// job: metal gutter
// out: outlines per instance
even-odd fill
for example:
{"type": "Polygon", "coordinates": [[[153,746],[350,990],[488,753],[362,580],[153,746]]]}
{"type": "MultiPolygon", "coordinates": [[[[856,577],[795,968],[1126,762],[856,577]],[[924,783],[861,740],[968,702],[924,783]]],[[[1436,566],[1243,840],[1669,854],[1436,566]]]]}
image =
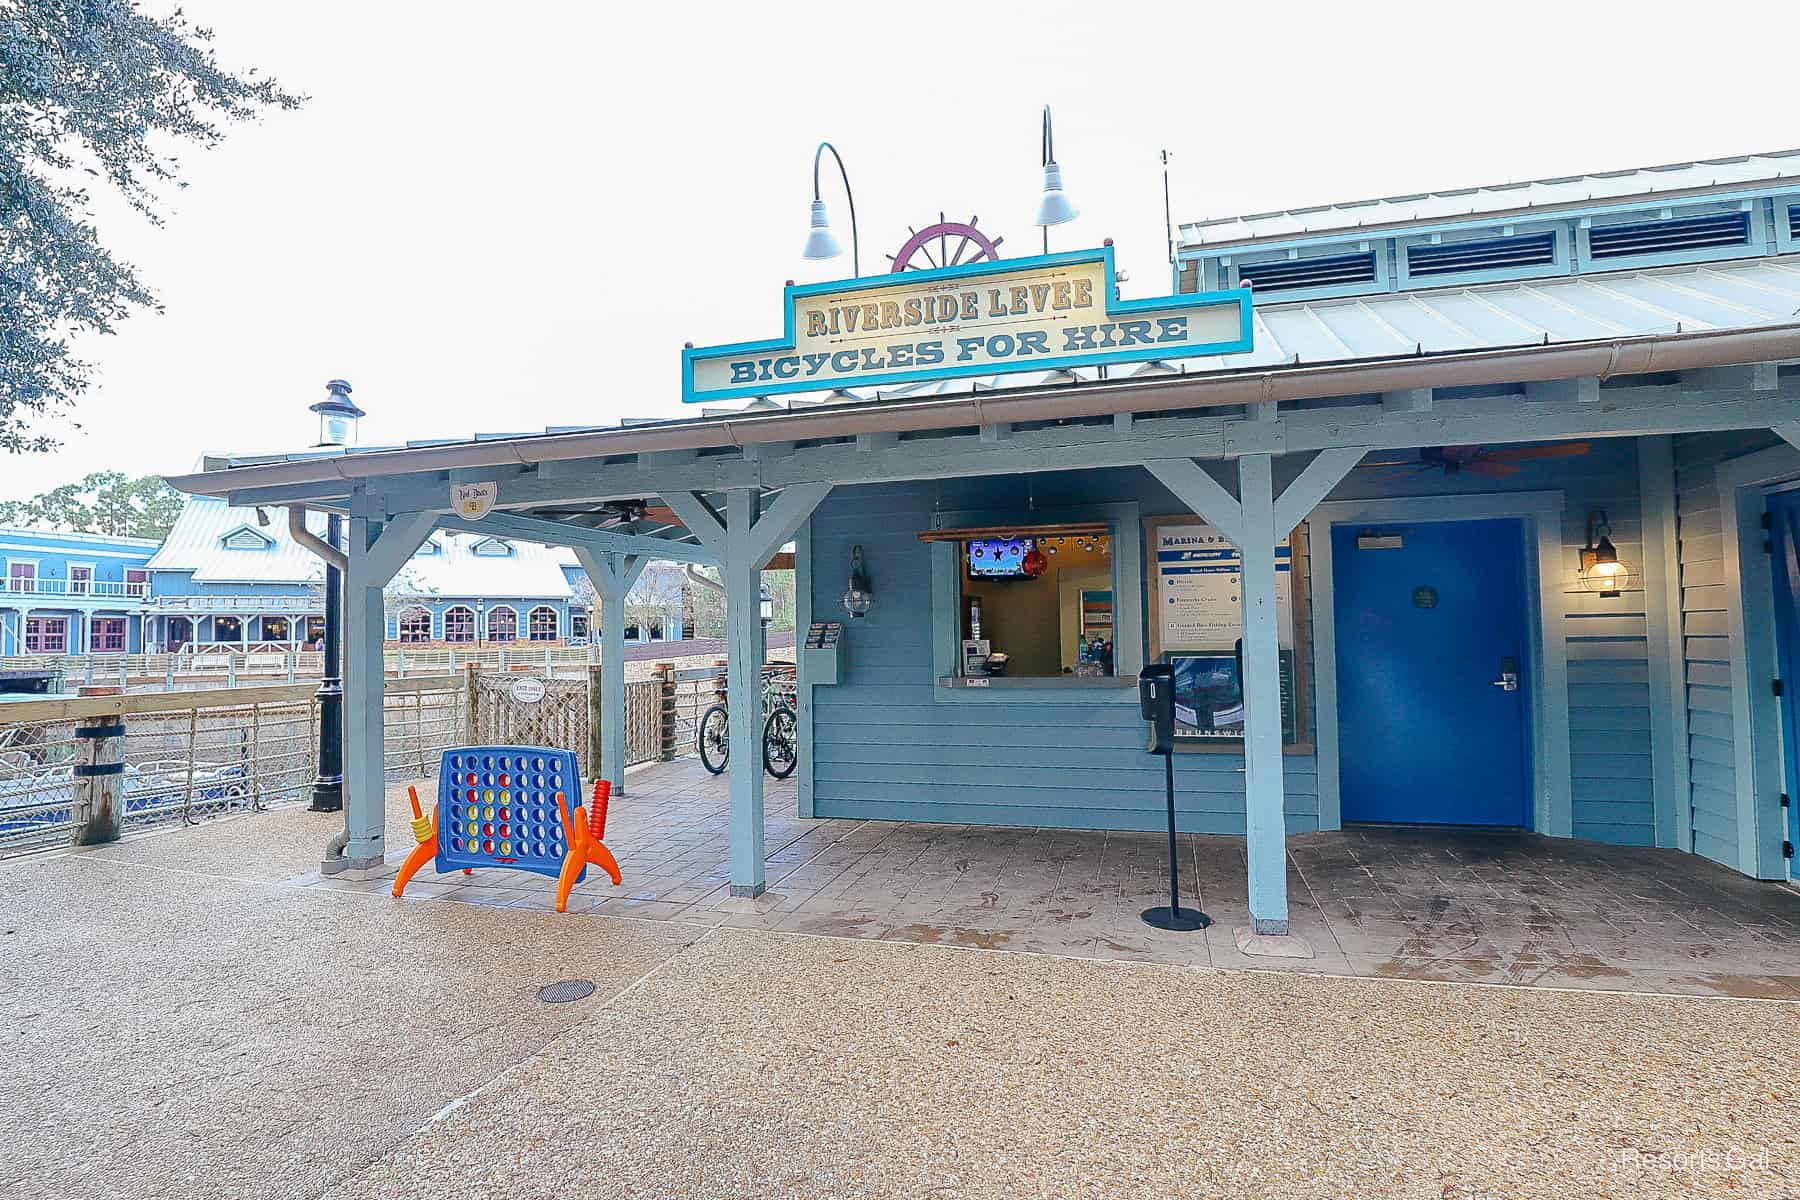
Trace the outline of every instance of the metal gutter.
{"type": "Polygon", "coordinates": [[[811,408],[585,432],[375,452],[166,477],[171,486],[191,494],[221,496],[245,488],[362,481],[392,475],[684,450],[731,449],[749,445],[998,424],[1318,399],[1421,388],[1475,386],[1654,373],[1800,359],[1800,322],[1744,329],[1651,335],[1581,342],[1125,380],[1109,380],[1003,392],[979,392],[919,400],[811,408]]]}
{"type": "Polygon", "coordinates": [[[306,527],[305,520],[308,509],[303,505],[296,504],[287,506],[289,534],[297,543],[342,572],[348,572],[348,563],[346,554],[329,543],[313,534],[306,527]]]}

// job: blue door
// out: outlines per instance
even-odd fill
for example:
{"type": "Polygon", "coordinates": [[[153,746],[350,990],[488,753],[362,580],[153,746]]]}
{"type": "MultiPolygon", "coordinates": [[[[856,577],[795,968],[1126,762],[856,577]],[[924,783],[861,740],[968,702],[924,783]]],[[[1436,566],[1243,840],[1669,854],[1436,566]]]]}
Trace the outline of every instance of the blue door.
{"type": "Polygon", "coordinates": [[[1375,528],[1341,526],[1331,529],[1334,571],[1341,812],[1343,821],[1528,826],[1528,694],[1523,543],[1519,521],[1481,520],[1375,528]]]}
{"type": "MultiPolygon", "coordinates": [[[[1779,676],[1784,682],[1780,706],[1785,765],[1785,793],[1790,797],[1800,796],[1800,715],[1796,710],[1800,705],[1800,586],[1800,493],[1784,492],[1768,496],[1767,509],[1770,518],[1772,567],[1775,608],[1779,676]]],[[[1786,841],[1800,846],[1800,803],[1789,803],[1786,841]]]]}

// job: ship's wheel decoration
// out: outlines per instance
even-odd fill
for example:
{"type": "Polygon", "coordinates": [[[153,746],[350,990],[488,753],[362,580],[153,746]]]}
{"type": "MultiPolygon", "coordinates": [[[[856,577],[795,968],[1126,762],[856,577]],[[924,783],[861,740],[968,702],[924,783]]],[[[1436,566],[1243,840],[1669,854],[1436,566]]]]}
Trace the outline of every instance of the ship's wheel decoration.
{"type": "Polygon", "coordinates": [[[892,273],[939,268],[983,261],[1000,260],[999,247],[1004,238],[990,238],[977,228],[978,217],[972,217],[968,223],[950,222],[940,212],[940,221],[921,230],[909,230],[911,236],[896,254],[889,255],[892,273]]]}

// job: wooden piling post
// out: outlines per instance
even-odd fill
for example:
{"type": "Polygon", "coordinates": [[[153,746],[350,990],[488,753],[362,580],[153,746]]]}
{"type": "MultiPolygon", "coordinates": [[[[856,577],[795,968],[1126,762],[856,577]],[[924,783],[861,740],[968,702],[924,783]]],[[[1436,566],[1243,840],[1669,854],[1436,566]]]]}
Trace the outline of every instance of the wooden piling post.
{"type": "Polygon", "coordinates": [[[479,714],[480,666],[479,662],[470,662],[465,665],[465,693],[466,697],[465,732],[464,744],[472,746],[479,744],[479,714]]]}
{"type": "Polygon", "coordinates": [[[675,667],[672,662],[662,662],[655,665],[653,673],[659,687],[660,736],[658,757],[662,761],[672,761],[675,756],[677,721],[677,697],[675,667]]]}
{"type": "MultiPolygon", "coordinates": [[[[122,714],[79,718],[75,729],[76,761],[72,769],[72,844],[82,846],[118,841],[123,810],[125,754],[125,721],[122,714]]],[[[82,687],[80,696],[119,695],[123,689],[108,687],[82,687]]]]}
{"type": "Polygon", "coordinates": [[[604,777],[604,745],[605,709],[601,666],[594,665],[586,668],[587,688],[586,692],[587,712],[587,774],[593,778],[604,777]]]}

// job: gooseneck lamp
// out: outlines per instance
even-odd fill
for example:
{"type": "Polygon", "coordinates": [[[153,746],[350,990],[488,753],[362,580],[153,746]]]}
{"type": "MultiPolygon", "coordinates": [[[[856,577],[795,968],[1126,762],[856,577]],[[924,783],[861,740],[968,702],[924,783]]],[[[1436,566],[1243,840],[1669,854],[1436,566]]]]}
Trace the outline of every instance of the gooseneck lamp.
{"type": "Polygon", "coordinates": [[[803,257],[810,260],[834,259],[842,254],[842,247],[831,228],[828,211],[821,195],[820,168],[824,152],[830,150],[844,184],[849,209],[852,235],[853,276],[860,277],[859,243],[853,194],[841,156],[830,142],[821,142],[815,153],[814,170],[814,193],[810,214],[811,226],[802,253],[803,257]]]}
{"type": "Polygon", "coordinates": [[[1044,252],[1048,254],[1048,227],[1074,220],[1079,214],[1064,192],[1060,169],[1054,157],[1052,122],[1050,106],[1043,107],[1041,147],[1041,158],[1044,175],[1043,193],[1040,199],[1035,223],[1044,228],[1044,252]]]}
{"type": "Polygon", "coordinates": [[[843,607],[854,618],[863,618],[873,606],[874,600],[871,583],[867,572],[863,549],[859,544],[852,549],[851,566],[848,587],[842,598],[843,607]]]}

